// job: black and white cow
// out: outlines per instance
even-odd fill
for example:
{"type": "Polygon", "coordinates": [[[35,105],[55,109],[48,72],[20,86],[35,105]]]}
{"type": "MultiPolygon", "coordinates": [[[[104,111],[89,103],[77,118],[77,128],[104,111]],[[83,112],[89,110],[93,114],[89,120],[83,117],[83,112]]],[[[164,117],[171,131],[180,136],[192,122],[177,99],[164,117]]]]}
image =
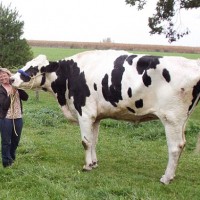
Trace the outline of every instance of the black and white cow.
{"type": "Polygon", "coordinates": [[[82,141],[85,151],[85,161],[84,170],[91,170],[97,167],[96,145],[98,138],[100,120],[107,118],[132,121],[146,121],[154,119],[160,119],[164,126],[168,145],[169,161],[165,173],[160,180],[163,184],[168,184],[174,177],[179,158],[186,142],[184,132],[186,123],[188,119],[199,99],[200,93],[200,66],[197,61],[179,57],[167,57],[130,54],[124,51],[106,50],[95,50],[81,53],[63,60],[52,62],[47,60],[46,56],[41,55],[29,62],[11,78],[12,83],[14,87],[27,88],[42,88],[53,93],[56,97],[61,108],[64,114],[69,120],[78,122],[80,126],[82,141]]]}

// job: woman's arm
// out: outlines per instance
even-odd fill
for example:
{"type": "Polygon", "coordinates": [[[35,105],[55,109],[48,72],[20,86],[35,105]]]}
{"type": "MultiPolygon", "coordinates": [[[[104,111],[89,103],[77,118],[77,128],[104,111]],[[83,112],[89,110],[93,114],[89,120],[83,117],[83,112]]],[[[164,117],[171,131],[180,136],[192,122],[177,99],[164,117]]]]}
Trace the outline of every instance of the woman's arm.
{"type": "Polygon", "coordinates": [[[27,101],[29,97],[28,95],[24,90],[18,89],[20,99],[24,101],[27,101]]]}
{"type": "Polygon", "coordinates": [[[9,96],[7,95],[6,91],[2,91],[1,89],[0,94],[0,105],[2,108],[2,110],[8,110],[10,106],[11,100],[9,96]]]}

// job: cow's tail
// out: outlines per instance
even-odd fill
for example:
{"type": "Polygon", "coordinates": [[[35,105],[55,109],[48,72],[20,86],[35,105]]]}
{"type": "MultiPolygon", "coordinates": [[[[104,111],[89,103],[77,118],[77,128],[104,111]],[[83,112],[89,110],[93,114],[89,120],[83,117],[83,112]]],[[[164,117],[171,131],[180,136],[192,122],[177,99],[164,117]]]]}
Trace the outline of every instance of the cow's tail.
{"type": "Polygon", "coordinates": [[[193,112],[196,106],[200,99],[200,93],[199,93],[193,104],[192,108],[189,110],[189,115],[193,112]]]}
{"type": "Polygon", "coordinates": [[[189,107],[188,114],[189,117],[190,115],[194,110],[195,106],[196,106],[200,99],[200,59],[192,61],[195,63],[193,63],[195,67],[195,75],[194,73],[192,77],[191,75],[191,79],[192,83],[196,84],[193,86],[192,97],[193,95],[192,103],[189,107]]]}
{"type": "Polygon", "coordinates": [[[193,60],[191,63],[191,65],[194,65],[194,69],[196,70],[192,71],[193,74],[190,77],[191,82],[192,101],[191,105],[189,106],[188,113],[188,118],[192,112],[193,112],[195,107],[198,103],[200,99],[200,59],[196,60],[193,60]]]}
{"type": "Polygon", "coordinates": [[[195,107],[198,103],[200,99],[200,79],[195,86],[194,86],[192,94],[193,96],[193,98],[191,106],[189,108],[188,116],[190,116],[190,115],[193,111],[195,107]]]}
{"type": "Polygon", "coordinates": [[[200,153],[200,131],[198,137],[198,138],[195,150],[196,153],[200,153]]]}

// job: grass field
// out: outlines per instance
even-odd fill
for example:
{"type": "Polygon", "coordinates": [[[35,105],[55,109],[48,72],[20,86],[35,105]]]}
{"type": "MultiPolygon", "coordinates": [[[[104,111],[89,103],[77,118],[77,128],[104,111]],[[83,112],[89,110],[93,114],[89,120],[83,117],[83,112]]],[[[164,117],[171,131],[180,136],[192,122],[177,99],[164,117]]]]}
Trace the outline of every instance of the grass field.
{"type": "MultiPolygon", "coordinates": [[[[87,51],[89,49],[71,49],[59,48],[37,47],[33,47],[32,49],[34,53],[35,56],[42,54],[47,55],[47,57],[51,60],[55,60],[62,59],[66,57],[70,56],[83,51],[87,51]]],[[[161,56],[181,56],[192,59],[200,59],[200,54],[186,53],[181,53],[183,54],[178,53],[162,52],[155,52],[147,51],[149,52],[141,51],[135,51],[137,52],[131,51],[134,53],[145,54],[161,56]]]]}
{"type": "MultiPolygon", "coordinates": [[[[29,101],[24,103],[24,127],[20,146],[19,146],[17,159],[13,167],[8,169],[0,168],[0,199],[19,200],[62,200],[66,199],[73,200],[167,200],[171,199],[176,200],[189,199],[196,200],[200,199],[200,179],[199,175],[200,165],[200,155],[194,152],[200,127],[199,119],[200,115],[199,107],[188,122],[186,133],[187,145],[181,157],[174,182],[169,185],[165,186],[159,183],[159,179],[164,172],[167,162],[167,149],[163,125],[158,121],[148,122],[134,125],[130,123],[110,120],[105,120],[101,122],[99,141],[97,148],[99,163],[99,168],[88,173],[83,173],[81,170],[84,163],[84,153],[82,145],[78,126],[68,123],[62,114],[55,99],[49,93],[41,92],[39,101],[36,101],[34,91],[28,91],[30,96],[29,101]]],[[[57,60],[81,51],[81,49],[37,48],[33,48],[34,55],[43,54],[47,55],[50,60],[57,60]]],[[[183,55],[194,59],[197,55],[188,55],[183,55]]]]}

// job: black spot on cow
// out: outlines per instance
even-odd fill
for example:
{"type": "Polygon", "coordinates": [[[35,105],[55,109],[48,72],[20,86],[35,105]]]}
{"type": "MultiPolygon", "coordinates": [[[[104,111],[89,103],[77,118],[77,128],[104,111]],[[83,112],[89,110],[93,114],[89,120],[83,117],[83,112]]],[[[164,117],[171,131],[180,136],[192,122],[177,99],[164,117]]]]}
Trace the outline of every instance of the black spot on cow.
{"type": "Polygon", "coordinates": [[[109,97],[110,93],[108,85],[108,74],[105,74],[104,78],[102,80],[102,92],[104,97],[106,101],[109,101],[110,97],[110,95],[109,97]]]}
{"type": "Polygon", "coordinates": [[[42,86],[42,90],[45,92],[49,91],[46,89],[48,88],[43,87],[42,86]]]}
{"type": "Polygon", "coordinates": [[[128,57],[127,55],[123,55],[119,57],[114,61],[114,68],[111,73],[111,84],[109,87],[108,82],[108,74],[106,74],[102,80],[102,92],[104,97],[106,101],[109,101],[114,107],[118,107],[117,106],[116,102],[117,103],[120,101],[118,100],[122,100],[121,87],[121,83],[123,74],[125,70],[125,69],[123,66],[124,63],[126,58],[128,57]]]}
{"type": "Polygon", "coordinates": [[[31,66],[30,68],[25,71],[28,75],[32,77],[36,75],[39,71],[38,66],[33,67],[31,66]]]}
{"type": "Polygon", "coordinates": [[[133,89],[129,88],[127,94],[128,92],[128,95],[131,99],[132,95],[132,90],[133,89]]]}
{"type": "Polygon", "coordinates": [[[166,81],[169,82],[170,82],[171,78],[168,70],[167,69],[163,69],[163,70],[162,74],[166,81]]]}
{"type": "Polygon", "coordinates": [[[114,68],[121,68],[123,65],[125,61],[128,56],[129,55],[122,55],[118,57],[114,62],[114,68]]]}
{"type": "Polygon", "coordinates": [[[129,65],[132,65],[133,61],[133,59],[137,57],[137,55],[130,55],[130,57],[129,55],[127,59],[126,57],[126,61],[127,61],[129,65]]]}
{"type": "Polygon", "coordinates": [[[41,86],[45,84],[46,80],[46,77],[44,72],[42,75],[42,79],[40,85],[41,86]]]}
{"type": "Polygon", "coordinates": [[[163,58],[162,57],[156,56],[144,56],[142,57],[138,60],[136,68],[137,68],[138,74],[143,74],[143,72],[149,69],[156,69],[156,67],[160,62],[159,63],[159,58],[163,58]]]}
{"type": "Polygon", "coordinates": [[[133,109],[129,107],[126,108],[130,111],[130,112],[135,113],[134,109],[133,109]]]}
{"type": "MultiPolygon", "coordinates": [[[[46,73],[50,73],[55,72],[59,69],[61,61],[57,61],[59,62],[49,62],[49,65],[41,67],[41,68],[40,70],[43,76],[42,79],[40,86],[41,84],[41,86],[45,84],[46,80],[45,72],[46,73]]],[[[65,79],[66,81],[66,76],[65,79]]],[[[59,74],[59,71],[58,72],[59,74]]]]}
{"type": "Polygon", "coordinates": [[[149,76],[148,75],[146,70],[142,77],[144,85],[147,87],[150,85],[151,85],[151,77],[149,76]]]}
{"type": "MultiPolygon", "coordinates": [[[[198,83],[193,87],[193,92],[192,93],[193,97],[191,105],[189,107],[189,112],[191,110],[198,96],[200,92],[200,81],[196,82],[198,83]]],[[[200,99],[197,100],[199,102],[200,99]]]]}
{"type": "Polygon", "coordinates": [[[82,141],[82,144],[85,150],[89,149],[88,148],[88,146],[86,142],[84,141],[82,141]]]}
{"type": "Polygon", "coordinates": [[[46,71],[51,72],[55,71],[57,78],[54,82],[52,82],[51,86],[53,90],[57,95],[57,97],[58,101],[61,106],[66,104],[66,100],[65,95],[67,88],[69,92],[69,98],[73,97],[74,99],[74,106],[81,116],[82,114],[82,107],[85,106],[86,101],[86,97],[89,97],[90,95],[89,87],[87,86],[84,72],[80,72],[80,68],[76,65],[78,64],[72,60],[62,60],[62,61],[50,63],[51,64],[47,67],[46,71]],[[68,82],[68,88],[65,87],[68,82]]]}
{"type": "Polygon", "coordinates": [[[73,97],[74,99],[74,106],[81,116],[82,115],[82,111],[81,107],[85,106],[86,101],[86,97],[89,97],[90,95],[90,91],[88,85],[87,85],[84,72],[80,72],[80,68],[76,65],[78,64],[72,60],[68,61],[67,62],[68,69],[67,74],[68,78],[68,82],[69,98],[73,97]]]}
{"type": "Polygon", "coordinates": [[[95,82],[94,85],[94,90],[97,91],[97,86],[95,82]]]}
{"type": "Polygon", "coordinates": [[[25,73],[28,75],[26,75],[22,73],[21,72],[20,77],[24,82],[28,82],[32,79],[30,78],[33,77],[39,72],[38,66],[34,67],[32,66],[26,70],[25,69],[25,73]]]}
{"type": "Polygon", "coordinates": [[[20,74],[20,78],[21,78],[23,82],[28,82],[32,79],[31,78],[30,76],[23,75],[25,74],[20,74]]]}
{"type": "Polygon", "coordinates": [[[66,91],[66,81],[68,77],[67,74],[68,70],[67,69],[67,65],[66,61],[60,61],[58,62],[50,62],[50,64],[44,68],[41,69],[41,72],[44,71],[47,73],[50,73],[55,72],[57,76],[57,79],[53,82],[51,84],[52,89],[55,94],[57,94],[57,99],[59,104],[62,106],[66,105],[66,99],[65,95],[66,91]]]}
{"type": "Polygon", "coordinates": [[[46,67],[41,67],[41,73],[50,73],[55,72],[59,69],[60,65],[60,63],[63,61],[59,61],[57,62],[49,62],[49,65],[45,66],[46,67]]]}
{"type": "Polygon", "coordinates": [[[137,68],[138,74],[143,74],[142,80],[143,78],[144,85],[148,87],[150,84],[151,86],[151,78],[152,77],[148,76],[147,71],[150,69],[156,69],[156,67],[160,62],[159,63],[159,58],[163,58],[162,57],[156,56],[144,56],[142,57],[138,60],[136,68],[137,68]]]}
{"type": "Polygon", "coordinates": [[[135,104],[136,108],[142,108],[143,106],[143,100],[141,99],[136,101],[135,100],[135,104]]]}

